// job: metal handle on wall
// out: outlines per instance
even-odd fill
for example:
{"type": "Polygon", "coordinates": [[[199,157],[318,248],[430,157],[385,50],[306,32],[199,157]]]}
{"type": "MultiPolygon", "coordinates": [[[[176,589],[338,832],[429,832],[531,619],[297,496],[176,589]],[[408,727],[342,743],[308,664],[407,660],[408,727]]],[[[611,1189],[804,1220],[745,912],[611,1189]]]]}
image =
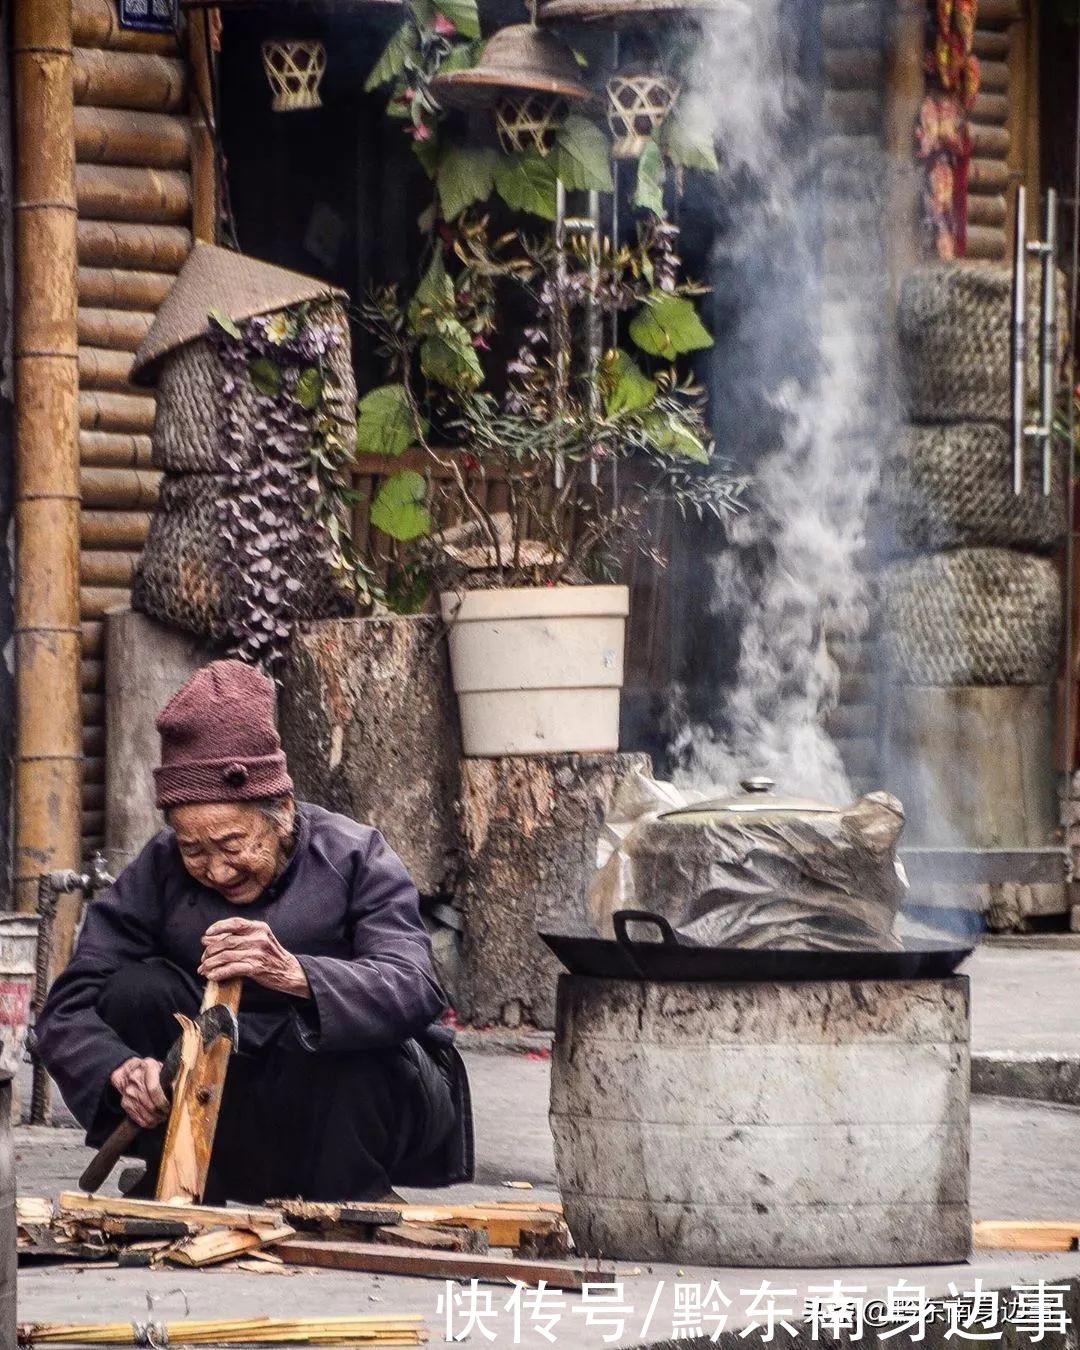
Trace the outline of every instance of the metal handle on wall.
{"type": "Polygon", "coordinates": [[[1023,490],[1025,435],[1026,390],[1026,188],[1021,184],[1017,189],[1014,234],[1012,325],[1012,378],[1011,397],[1012,421],[1013,493],[1019,495],[1023,490]]]}
{"type": "Polygon", "coordinates": [[[1018,496],[1023,488],[1025,444],[1030,439],[1042,446],[1042,493],[1048,497],[1052,491],[1053,423],[1057,360],[1057,300],[1055,274],[1057,195],[1053,188],[1047,191],[1044,238],[1032,241],[1026,239],[1026,189],[1021,185],[1017,190],[1015,229],[1012,322],[1012,424],[1013,490],[1018,496]],[[1026,423],[1026,265],[1028,253],[1039,257],[1041,268],[1039,343],[1039,417],[1036,423],[1026,423]]]}

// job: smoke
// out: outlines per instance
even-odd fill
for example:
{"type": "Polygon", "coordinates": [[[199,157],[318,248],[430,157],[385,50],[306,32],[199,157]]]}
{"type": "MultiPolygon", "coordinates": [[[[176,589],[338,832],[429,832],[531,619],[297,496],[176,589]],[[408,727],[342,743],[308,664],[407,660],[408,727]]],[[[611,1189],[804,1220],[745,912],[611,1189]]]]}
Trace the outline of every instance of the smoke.
{"type": "Polygon", "coordinates": [[[722,714],[715,725],[686,725],[672,745],[684,786],[729,788],[747,774],[768,774],[786,790],[845,802],[852,792],[839,751],[822,724],[838,699],[839,673],[824,636],[858,637],[868,622],[867,584],[860,566],[881,449],[889,432],[888,380],[883,377],[884,265],[873,265],[884,160],[873,138],[837,136],[828,123],[820,73],[820,5],[810,0],[752,0],[754,4],[710,18],[695,54],[684,108],[719,144],[726,218],[712,257],[717,346],[710,378],[720,453],[754,463],[754,505],[732,526],[730,544],[713,562],[711,608],[717,622],[740,635],[730,691],[717,692],[722,714]]]}

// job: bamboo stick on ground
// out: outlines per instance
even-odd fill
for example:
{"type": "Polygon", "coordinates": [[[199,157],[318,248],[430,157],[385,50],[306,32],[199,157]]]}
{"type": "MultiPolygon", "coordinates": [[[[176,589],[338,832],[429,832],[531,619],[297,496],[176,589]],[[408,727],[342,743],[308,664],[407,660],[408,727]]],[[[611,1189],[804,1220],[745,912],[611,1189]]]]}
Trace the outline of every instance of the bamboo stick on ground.
{"type": "MultiPolygon", "coordinates": [[[[283,1319],[267,1318],[211,1320],[186,1319],[164,1324],[163,1330],[169,1344],[215,1345],[315,1344],[345,1346],[411,1346],[423,1344],[428,1337],[420,1315],[407,1314],[396,1316],[369,1316],[283,1319]]],[[[19,1344],[28,1346],[46,1344],[95,1345],[124,1345],[143,1344],[142,1334],[133,1323],[51,1323],[25,1324],[19,1328],[19,1344]]]]}

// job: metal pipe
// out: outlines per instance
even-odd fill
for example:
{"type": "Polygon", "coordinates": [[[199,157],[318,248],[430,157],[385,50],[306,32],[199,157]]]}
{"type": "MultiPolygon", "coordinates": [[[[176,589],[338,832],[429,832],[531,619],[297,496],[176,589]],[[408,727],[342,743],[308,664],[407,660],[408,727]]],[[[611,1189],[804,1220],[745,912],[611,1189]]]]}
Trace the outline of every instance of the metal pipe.
{"type": "MultiPolygon", "coordinates": [[[[589,285],[586,317],[589,405],[590,414],[595,419],[599,418],[601,411],[601,401],[599,384],[599,372],[603,349],[602,316],[599,303],[600,265],[600,193],[591,189],[588,199],[589,218],[591,229],[588,241],[589,259],[589,285]]],[[[591,457],[589,468],[590,483],[594,487],[598,486],[600,465],[595,457],[591,457]]]]}
{"type": "Polygon", "coordinates": [[[1046,221],[1042,246],[1041,362],[1040,369],[1040,418],[1043,443],[1043,496],[1049,496],[1052,488],[1053,426],[1057,375],[1057,299],[1056,276],[1057,228],[1057,192],[1051,187],[1047,192],[1046,205],[1046,221]]]}
{"type": "MultiPolygon", "coordinates": [[[[16,606],[15,666],[17,715],[14,778],[15,827],[14,880],[16,908],[31,913],[36,905],[37,880],[43,869],[75,866],[80,855],[80,631],[78,569],[79,536],[76,211],[74,160],[71,5],[50,0],[22,0],[14,8],[15,166],[16,606]]],[[[65,960],[74,925],[64,927],[59,945],[65,960]]]]}
{"type": "Polygon", "coordinates": [[[1013,493],[1019,495],[1023,488],[1025,441],[1026,386],[1026,245],[1025,230],[1026,208],[1026,188],[1019,184],[1016,199],[1013,274],[1012,336],[1012,429],[1013,493]]]}
{"type": "MultiPolygon", "coordinates": [[[[565,406],[565,397],[568,383],[569,363],[565,318],[566,292],[566,190],[562,179],[556,180],[555,265],[551,334],[552,356],[554,371],[553,406],[555,422],[561,420],[565,406]]],[[[565,480],[565,465],[561,451],[556,457],[554,468],[554,483],[556,490],[561,490],[565,480]]]]}
{"type": "MultiPolygon", "coordinates": [[[[1077,363],[1074,341],[1067,343],[1068,374],[1067,435],[1063,448],[1066,491],[1065,624],[1065,680],[1066,692],[1063,737],[1066,779],[1064,797],[1067,802],[1072,798],[1072,775],[1074,767],[1074,743],[1076,680],[1073,647],[1075,637],[1073,613],[1075,553],[1074,531],[1075,485],[1074,464],[1077,430],[1076,403],[1077,363]]],[[[1068,333],[1075,334],[1080,294],[1080,76],[1076,91],[1071,213],[1072,227],[1068,309],[1068,333]]],[[[1078,27],[1076,45],[1077,68],[1080,72],[1080,29],[1078,27]]]]}

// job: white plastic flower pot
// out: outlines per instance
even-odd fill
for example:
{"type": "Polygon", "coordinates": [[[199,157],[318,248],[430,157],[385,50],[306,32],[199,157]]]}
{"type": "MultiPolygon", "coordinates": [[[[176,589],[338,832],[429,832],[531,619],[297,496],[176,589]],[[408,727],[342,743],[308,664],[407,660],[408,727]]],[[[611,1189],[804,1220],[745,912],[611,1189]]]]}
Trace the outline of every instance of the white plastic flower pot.
{"type": "Polygon", "coordinates": [[[452,676],[459,703],[464,753],[467,757],[610,752],[618,750],[620,693],[623,681],[625,629],[629,606],[628,587],[609,585],[477,590],[442,595],[442,615],[448,625],[452,676]]]}

